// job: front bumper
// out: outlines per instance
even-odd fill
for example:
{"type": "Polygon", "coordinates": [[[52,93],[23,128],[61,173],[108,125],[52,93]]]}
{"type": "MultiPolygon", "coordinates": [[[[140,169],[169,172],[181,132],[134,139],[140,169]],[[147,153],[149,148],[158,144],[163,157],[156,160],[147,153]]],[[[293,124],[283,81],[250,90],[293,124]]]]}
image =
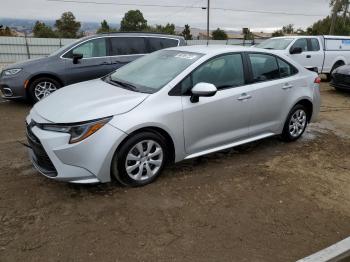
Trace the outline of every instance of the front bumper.
{"type": "Polygon", "coordinates": [[[18,73],[18,75],[10,76],[0,76],[0,89],[3,95],[2,97],[6,99],[25,99],[27,95],[27,93],[24,85],[26,80],[29,76],[30,75],[25,72],[20,71],[22,72],[18,73]]]}
{"type": "MultiPolygon", "coordinates": [[[[111,125],[107,124],[94,134],[79,143],[73,144],[69,144],[70,134],[47,131],[41,129],[36,126],[30,127],[27,133],[28,140],[31,147],[28,149],[30,158],[34,166],[40,173],[49,178],[54,180],[75,183],[102,183],[111,182],[110,169],[114,153],[120,143],[127,135],[111,125]],[[37,139],[37,145],[33,144],[33,137],[37,139]]],[[[27,119],[27,123],[30,123],[30,119],[27,119]]]]}

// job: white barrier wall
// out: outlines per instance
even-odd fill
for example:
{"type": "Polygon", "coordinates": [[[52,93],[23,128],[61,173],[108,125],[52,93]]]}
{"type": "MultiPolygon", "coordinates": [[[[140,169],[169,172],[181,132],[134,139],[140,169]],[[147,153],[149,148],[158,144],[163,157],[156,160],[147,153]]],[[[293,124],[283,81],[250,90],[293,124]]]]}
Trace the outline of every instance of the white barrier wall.
{"type": "MultiPolygon", "coordinates": [[[[7,65],[17,62],[23,61],[29,59],[38,58],[46,56],[52,53],[61,47],[70,43],[77,40],[75,39],[42,38],[24,37],[0,37],[0,70],[7,65]]],[[[241,45],[250,45],[259,43],[265,39],[257,39],[253,42],[249,40],[250,41],[245,41],[242,39],[231,39],[227,40],[210,40],[208,44],[241,45]]],[[[207,42],[207,40],[190,40],[186,42],[189,45],[205,45],[207,42]]]]}

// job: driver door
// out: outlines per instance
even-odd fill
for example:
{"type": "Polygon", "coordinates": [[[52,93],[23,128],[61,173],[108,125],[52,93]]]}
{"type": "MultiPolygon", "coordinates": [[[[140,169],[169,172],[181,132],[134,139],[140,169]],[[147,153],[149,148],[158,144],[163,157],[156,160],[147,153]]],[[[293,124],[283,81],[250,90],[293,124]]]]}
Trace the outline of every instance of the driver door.
{"type": "Polygon", "coordinates": [[[241,54],[235,53],[225,55],[212,59],[200,66],[193,72],[181,83],[182,92],[186,95],[182,96],[184,127],[185,147],[186,153],[190,155],[229,144],[248,137],[249,132],[250,112],[250,102],[249,96],[246,92],[244,68],[241,54]],[[200,97],[198,103],[192,103],[189,96],[191,88],[201,82],[210,83],[215,85],[219,91],[212,97],[200,97]]]}
{"type": "Polygon", "coordinates": [[[112,71],[111,66],[111,61],[107,51],[107,43],[105,38],[97,38],[85,42],[74,48],[64,55],[63,58],[66,58],[65,64],[66,72],[63,78],[64,78],[66,84],[71,84],[84,81],[89,80],[95,79],[106,75],[112,71]],[[79,60],[77,64],[73,64],[73,54],[82,54],[83,58],[79,60]]]}

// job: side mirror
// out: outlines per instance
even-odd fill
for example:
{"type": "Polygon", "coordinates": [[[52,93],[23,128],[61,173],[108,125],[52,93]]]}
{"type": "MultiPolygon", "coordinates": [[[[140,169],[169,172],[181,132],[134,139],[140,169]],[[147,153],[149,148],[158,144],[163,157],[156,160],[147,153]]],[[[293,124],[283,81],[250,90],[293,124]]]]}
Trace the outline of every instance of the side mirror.
{"type": "Polygon", "coordinates": [[[290,50],[290,54],[301,54],[303,51],[301,47],[292,47],[290,50]]]}
{"type": "Polygon", "coordinates": [[[81,60],[83,58],[83,54],[76,53],[78,54],[73,54],[73,64],[78,64],[79,60],[81,60]]]}
{"type": "Polygon", "coordinates": [[[193,103],[195,103],[199,102],[199,97],[209,97],[213,96],[217,93],[217,89],[215,86],[215,85],[208,83],[202,83],[204,82],[196,84],[192,89],[191,92],[192,93],[190,101],[193,103]]]}

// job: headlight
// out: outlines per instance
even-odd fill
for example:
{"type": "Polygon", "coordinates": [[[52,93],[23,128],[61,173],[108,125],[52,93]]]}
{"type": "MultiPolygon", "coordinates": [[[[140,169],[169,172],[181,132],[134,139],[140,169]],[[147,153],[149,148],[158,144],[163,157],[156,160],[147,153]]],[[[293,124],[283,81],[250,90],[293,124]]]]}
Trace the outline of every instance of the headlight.
{"type": "Polygon", "coordinates": [[[20,68],[16,68],[14,69],[8,69],[3,71],[3,75],[8,76],[10,76],[18,74],[22,69],[20,68]]]}
{"type": "Polygon", "coordinates": [[[69,143],[71,144],[79,142],[85,139],[95,133],[107,123],[111,120],[112,117],[108,117],[106,118],[100,119],[80,124],[65,125],[61,124],[44,124],[40,125],[40,128],[44,130],[58,132],[69,133],[71,137],[69,143]]]}

